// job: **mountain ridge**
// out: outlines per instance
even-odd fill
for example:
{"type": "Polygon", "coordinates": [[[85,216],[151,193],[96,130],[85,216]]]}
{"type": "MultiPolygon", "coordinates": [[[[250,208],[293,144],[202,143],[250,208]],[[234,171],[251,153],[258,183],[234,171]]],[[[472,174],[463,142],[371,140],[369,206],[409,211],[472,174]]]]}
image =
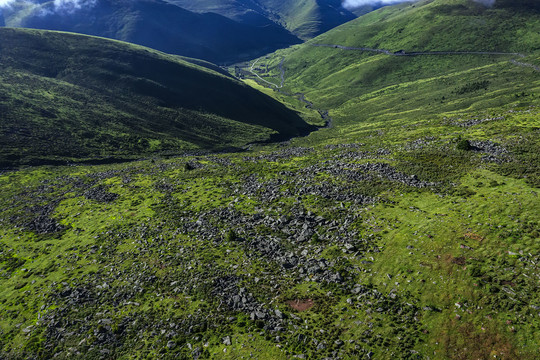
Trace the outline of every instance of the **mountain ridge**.
{"type": "Polygon", "coordinates": [[[242,146],[249,142],[282,137],[297,136],[313,130],[290,109],[227,75],[216,72],[213,65],[196,60],[187,61],[181,58],[121,42],[81,35],[46,31],[2,28],[0,32],[0,64],[3,94],[1,101],[2,159],[5,164],[35,161],[42,162],[46,159],[78,159],[112,156],[133,158],[145,154],[242,146]],[[212,126],[220,132],[211,131],[212,126]]]}
{"type": "Polygon", "coordinates": [[[236,20],[251,23],[258,21],[263,23],[269,21],[282,24],[288,30],[303,39],[308,39],[355,18],[354,14],[343,8],[340,0],[309,0],[300,2],[293,0],[231,0],[225,1],[207,0],[194,2],[189,0],[167,0],[183,7],[194,11],[203,12],[209,11],[218,13],[236,20]]]}
{"type": "Polygon", "coordinates": [[[101,0],[92,6],[81,7],[68,14],[55,10],[53,2],[47,1],[34,5],[13,6],[4,10],[5,25],[9,26],[74,32],[116,39],[154,48],[161,51],[220,63],[241,61],[259,56],[279,48],[300,42],[300,40],[281,27],[270,23],[259,26],[239,23],[217,14],[202,14],[194,13],[161,0],[120,0],[116,1],[101,0]]]}

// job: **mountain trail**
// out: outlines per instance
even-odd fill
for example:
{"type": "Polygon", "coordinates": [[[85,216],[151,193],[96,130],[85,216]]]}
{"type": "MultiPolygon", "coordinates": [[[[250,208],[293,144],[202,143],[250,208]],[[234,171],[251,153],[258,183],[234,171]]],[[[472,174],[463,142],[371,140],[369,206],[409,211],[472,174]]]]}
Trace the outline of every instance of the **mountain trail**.
{"type": "Polygon", "coordinates": [[[361,47],[350,47],[341,45],[329,44],[311,44],[311,46],[318,47],[326,47],[333,48],[350,51],[352,50],[381,53],[391,56],[416,56],[439,55],[510,55],[517,56],[523,58],[526,56],[520,53],[496,52],[482,51],[436,51],[414,52],[407,52],[403,50],[393,52],[389,50],[383,49],[377,49],[361,47]]]}
{"type": "Polygon", "coordinates": [[[281,82],[279,86],[275,84],[264,79],[255,72],[254,69],[255,65],[263,58],[259,58],[255,60],[249,69],[249,72],[255,76],[260,80],[269,85],[278,89],[282,88],[284,84],[285,78],[285,72],[283,66],[283,65],[285,58],[283,57],[279,65],[281,82]]]}
{"type": "Polygon", "coordinates": [[[540,67],[533,64],[526,63],[520,62],[514,59],[510,60],[511,63],[517,66],[525,67],[529,67],[533,69],[538,72],[540,72],[540,67]]]}
{"type": "MultiPolygon", "coordinates": [[[[384,49],[377,49],[361,47],[350,47],[341,45],[327,44],[311,44],[311,46],[318,47],[323,47],[334,48],[349,51],[360,51],[380,53],[390,56],[419,56],[442,55],[492,55],[503,56],[507,55],[512,56],[516,56],[520,58],[524,58],[527,56],[521,53],[500,52],[478,51],[437,51],[415,52],[407,52],[402,50],[394,52],[384,49]]],[[[517,61],[515,58],[509,61],[516,66],[525,67],[529,67],[540,73],[540,67],[533,64],[526,63],[517,61]]]]}
{"type": "Polygon", "coordinates": [[[333,127],[333,120],[330,116],[328,110],[325,110],[314,108],[313,103],[305,99],[305,94],[301,93],[297,93],[293,95],[281,90],[283,88],[285,80],[285,70],[284,66],[285,57],[282,57],[279,65],[280,75],[280,79],[281,81],[279,86],[274,83],[268,81],[264,79],[255,72],[255,66],[262,58],[256,59],[250,67],[249,72],[255,76],[260,80],[271,87],[276,88],[278,92],[279,92],[287,96],[296,97],[302,102],[306,104],[306,108],[313,109],[317,111],[322,119],[325,121],[325,125],[319,126],[319,129],[328,129],[333,127]]]}

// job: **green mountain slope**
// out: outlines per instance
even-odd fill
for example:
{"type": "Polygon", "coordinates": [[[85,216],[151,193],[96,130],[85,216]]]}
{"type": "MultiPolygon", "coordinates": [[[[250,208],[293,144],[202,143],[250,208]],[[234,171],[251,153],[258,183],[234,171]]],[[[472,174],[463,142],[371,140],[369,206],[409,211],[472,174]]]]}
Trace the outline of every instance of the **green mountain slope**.
{"type": "MultiPolygon", "coordinates": [[[[67,358],[95,359],[107,354],[107,358],[240,359],[255,354],[262,360],[287,360],[296,357],[358,359],[371,357],[383,360],[426,358],[441,360],[483,359],[534,360],[540,337],[538,280],[540,255],[538,216],[539,165],[539,102],[536,107],[500,109],[501,119],[464,128],[446,121],[365,125],[351,144],[335,137],[333,146],[266,148],[246,153],[187,157],[101,166],[41,167],[0,174],[0,327],[0,358],[12,360],[67,358]],[[456,149],[455,138],[460,135],[480,146],[494,139],[509,152],[496,154],[456,149]],[[536,187],[521,176],[538,181],[536,187]]],[[[484,119],[483,111],[466,113],[476,120],[484,119]]]]}
{"type": "Polygon", "coordinates": [[[225,1],[211,0],[194,1],[186,0],[167,0],[170,2],[193,11],[208,11],[215,12],[234,19],[248,23],[273,21],[281,24],[287,29],[303,39],[308,39],[355,18],[354,14],[343,8],[340,0],[308,0],[304,1],[290,0],[229,0],[225,1]]]}
{"type": "Polygon", "coordinates": [[[91,35],[106,37],[138,44],[169,53],[203,59],[214,62],[234,62],[252,58],[301,41],[282,27],[272,23],[260,24],[243,24],[216,14],[197,14],[160,0],[102,0],[98,2],[90,2],[78,9],[68,12],[61,10],[51,1],[40,1],[38,5],[31,2],[18,2],[2,11],[7,26],[76,32],[91,35]]]}
{"type": "Polygon", "coordinates": [[[0,75],[1,79],[0,122],[1,163],[5,165],[46,160],[73,158],[94,158],[100,156],[124,156],[132,158],[143,154],[184,151],[188,149],[207,149],[243,145],[251,141],[294,136],[305,133],[311,128],[294,113],[265,95],[213,70],[215,66],[194,60],[190,62],[144,48],[109,40],[64,33],[10,29],[0,29],[0,75]]]}
{"type": "Polygon", "coordinates": [[[413,4],[406,3],[377,10],[321,36],[317,41],[322,43],[326,42],[344,45],[380,48],[396,51],[404,49],[410,51],[434,50],[438,51],[481,50],[487,51],[528,52],[540,49],[536,30],[540,25],[539,11],[540,5],[533,1],[511,1],[499,0],[492,9],[471,0],[451,0],[447,1],[431,0],[423,0],[413,4]]]}
{"type": "MultiPolygon", "coordinates": [[[[382,8],[332,30],[303,45],[278,52],[266,62],[259,63],[262,68],[273,66],[275,77],[279,78],[279,64],[283,60],[285,71],[285,89],[291,93],[301,92],[320,109],[329,109],[337,124],[351,126],[350,132],[354,133],[355,124],[364,121],[403,119],[415,120],[429,115],[472,108],[514,103],[525,103],[529,98],[519,97],[520,93],[535,94],[540,84],[539,72],[535,68],[538,64],[540,20],[535,2],[510,3],[501,1],[491,9],[469,0],[439,1],[435,0],[382,8]],[[340,46],[375,49],[371,51],[336,48],[340,46]],[[412,52],[425,52],[414,56],[406,56],[412,52]]],[[[333,129],[341,134],[348,134],[342,129],[333,129]]]]}
{"type": "MultiPolygon", "coordinates": [[[[356,31],[326,34],[354,47],[381,46],[375,51],[312,46],[318,39],[249,64],[265,80],[279,85],[284,70],[284,87],[265,88],[264,92],[302,108],[306,115],[329,109],[332,126],[280,144],[253,145],[243,153],[197,154],[102,165],[41,166],[0,172],[0,359],[147,359],[286,360],[297,359],[458,360],[473,359],[536,360],[540,335],[540,200],[540,54],[526,36],[538,31],[535,2],[500,2],[489,10],[471,2],[434,0],[383,9],[357,21],[357,26],[368,30],[386,16],[388,21],[373,34],[381,44],[352,41],[356,31]],[[425,46],[414,40],[435,25],[449,28],[451,23],[464,25],[463,37],[437,37],[438,46],[428,43],[432,50],[462,51],[478,41],[467,25],[480,23],[494,30],[486,45],[501,43],[497,50],[524,54],[430,53],[412,55],[408,46],[425,46]],[[399,14],[410,16],[411,36],[397,40],[377,35],[410,23],[399,14]],[[461,12],[445,12],[444,5],[460,6],[461,12]],[[515,17],[514,27],[498,28],[495,24],[506,24],[515,17]],[[422,21],[442,6],[432,22],[422,21]]],[[[190,86],[195,101],[206,94],[211,100],[219,86],[228,93],[219,107],[236,111],[245,103],[233,103],[240,84],[209,69],[206,63],[188,59],[190,63],[154,51],[88,37],[37,32],[0,33],[13,42],[0,48],[2,75],[0,93],[0,117],[6,108],[20,113],[13,125],[38,118],[43,129],[70,104],[74,123],[81,124],[79,109],[87,104],[106,117],[118,108],[118,117],[98,128],[100,118],[87,126],[89,133],[114,133],[120,125],[125,133],[142,133],[120,121],[131,111],[157,111],[177,100],[178,84],[206,75],[204,93],[190,86]],[[41,60],[50,49],[59,54],[54,62],[41,60]],[[59,81],[63,79],[79,79],[76,84],[59,81]]],[[[222,137],[228,128],[236,140],[259,133],[260,127],[216,126],[215,117],[196,109],[187,123],[202,118],[210,128],[196,133],[222,137]]],[[[14,129],[0,147],[8,146],[16,136],[25,136],[21,152],[38,142],[54,147],[48,136],[14,129]]],[[[71,146],[63,135],[68,118],[55,126],[62,146],[71,146]]],[[[156,129],[163,113],[159,114],[143,131],[156,129]]],[[[260,108],[262,96],[242,97],[260,108]]],[[[122,150],[118,141],[114,150],[140,154],[139,148],[122,150]]],[[[168,120],[161,136],[175,131],[168,120]]],[[[146,145],[133,138],[124,144],[146,145]]],[[[104,135],[98,144],[107,149],[104,135]]]]}
{"type": "Polygon", "coordinates": [[[352,11],[351,12],[358,16],[362,16],[375,10],[381,7],[383,7],[383,5],[376,4],[373,5],[363,5],[350,10],[352,11]]]}
{"type": "Polygon", "coordinates": [[[263,25],[266,24],[275,24],[268,16],[268,11],[257,2],[250,0],[202,0],[198,1],[180,0],[166,0],[170,3],[191,11],[204,13],[207,12],[217,13],[232,19],[243,23],[263,25]]]}

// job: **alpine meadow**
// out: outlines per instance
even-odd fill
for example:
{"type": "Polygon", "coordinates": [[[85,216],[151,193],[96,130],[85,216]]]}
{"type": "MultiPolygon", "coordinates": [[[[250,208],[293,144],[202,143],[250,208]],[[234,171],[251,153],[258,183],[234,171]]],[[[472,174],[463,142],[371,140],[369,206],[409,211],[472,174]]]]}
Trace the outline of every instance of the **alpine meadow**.
{"type": "Polygon", "coordinates": [[[540,3],[535,0],[220,0],[0,0],[0,359],[235,359],[538,360],[540,338],[540,3]]]}

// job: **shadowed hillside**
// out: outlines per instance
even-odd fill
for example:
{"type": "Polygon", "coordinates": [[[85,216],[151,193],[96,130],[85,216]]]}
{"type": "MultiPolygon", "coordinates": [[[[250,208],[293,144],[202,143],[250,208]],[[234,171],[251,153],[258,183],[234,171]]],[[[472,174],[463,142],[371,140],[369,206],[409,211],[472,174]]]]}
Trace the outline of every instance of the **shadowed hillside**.
{"type": "Polygon", "coordinates": [[[305,1],[289,0],[204,0],[197,1],[185,0],[169,0],[167,1],[193,11],[204,12],[208,11],[215,12],[242,22],[264,24],[270,21],[278,23],[298,36],[305,39],[311,38],[328,30],[355,18],[354,14],[341,7],[341,0],[309,0],[305,1]]]}
{"type": "Polygon", "coordinates": [[[111,38],[134,43],[170,53],[208,60],[214,62],[233,62],[253,58],[272,51],[276,49],[300,42],[296,37],[278,25],[270,23],[252,25],[239,23],[217,14],[196,14],[161,0],[101,0],[97,3],[67,13],[56,8],[52,1],[42,1],[41,5],[36,6],[21,2],[4,10],[4,16],[7,26],[67,31],[111,38]]]}
{"type": "MultiPolygon", "coordinates": [[[[169,55],[119,42],[65,33],[8,29],[0,29],[0,68],[1,86],[0,108],[1,160],[4,165],[60,158],[90,158],[98,156],[124,156],[131,157],[158,152],[177,152],[188,149],[207,149],[240,146],[252,141],[301,135],[310,129],[298,116],[267,96],[211,69],[211,64],[206,68],[169,55]]],[[[192,61],[204,65],[202,61],[192,61]]]]}

